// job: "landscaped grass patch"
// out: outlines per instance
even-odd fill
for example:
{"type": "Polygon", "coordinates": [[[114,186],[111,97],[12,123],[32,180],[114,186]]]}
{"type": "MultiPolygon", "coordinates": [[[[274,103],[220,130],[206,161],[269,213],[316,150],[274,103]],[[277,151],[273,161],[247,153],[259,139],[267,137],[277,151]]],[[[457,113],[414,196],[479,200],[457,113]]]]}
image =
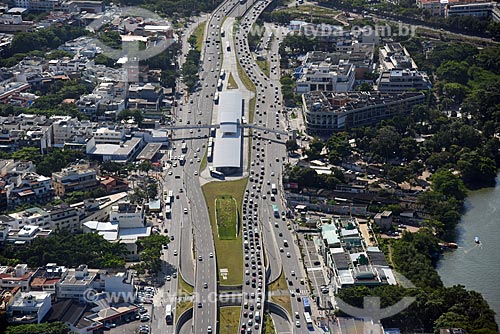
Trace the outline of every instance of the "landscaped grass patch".
{"type": "Polygon", "coordinates": [[[238,223],[237,220],[238,214],[237,216],[236,200],[232,196],[228,195],[222,195],[217,197],[215,201],[216,205],[216,210],[217,224],[219,239],[224,240],[229,240],[236,239],[237,235],[237,227],[238,223]]]}
{"type": "Polygon", "coordinates": [[[231,74],[233,73],[229,73],[228,80],[228,87],[226,88],[231,89],[238,89],[238,86],[235,80],[233,75],[231,74]]]}

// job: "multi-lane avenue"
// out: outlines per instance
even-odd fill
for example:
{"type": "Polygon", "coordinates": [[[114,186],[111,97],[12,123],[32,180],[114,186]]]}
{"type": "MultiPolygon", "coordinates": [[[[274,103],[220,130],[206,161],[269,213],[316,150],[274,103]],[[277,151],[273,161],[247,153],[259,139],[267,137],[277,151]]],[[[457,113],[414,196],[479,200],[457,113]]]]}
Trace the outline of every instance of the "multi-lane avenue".
{"type": "MultiPolygon", "coordinates": [[[[285,218],[286,206],[283,200],[281,178],[286,157],[285,142],[287,138],[272,131],[288,129],[287,119],[282,109],[279,81],[279,36],[275,36],[268,52],[268,59],[271,70],[267,77],[257,65],[250,51],[247,38],[253,24],[270,1],[261,1],[240,3],[234,0],[224,2],[208,17],[205,28],[199,70],[200,84],[194,93],[182,95],[175,113],[175,129],[171,131],[172,147],[165,162],[162,187],[163,191],[172,190],[175,195],[172,210],[173,223],[167,218],[162,232],[173,237],[168,249],[164,249],[164,261],[169,264],[163,269],[167,279],[159,296],[159,305],[155,305],[155,314],[152,329],[163,332],[165,315],[163,309],[169,303],[175,308],[177,280],[182,276],[187,283],[194,285],[193,316],[189,332],[196,333],[218,332],[217,279],[215,250],[207,208],[200,185],[200,167],[213,119],[213,100],[222,68],[229,68],[237,83],[243,86],[236,67],[237,61],[255,86],[255,109],[253,117],[246,115],[259,129],[246,130],[248,137],[244,147],[251,150],[250,161],[245,161],[243,175],[249,177],[243,204],[242,235],[244,239],[244,266],[240,331],[244,333],[261,333],[266,293],[266,283],[276,280],[283,271],[289,287],[292,310],[292,323],[278,323],[279,330],[298,333],[307,326],[302,316],[300,296],[308,294],[299,253],[285,218]],[[232,25],[236,22],[232,17],[239,17],[239,27],[233,35],[232,25]],[[223,24],[230,33],[222,40],[221,29],[223,24]],[[231,46],[227,51],[222,42],[229,42],[231,46]],[[182,275],[171,275],[178,269],[182,275]],[[184,164],[177,158],[184,155],[184,164]],[[264,256],[268,262],[264,268],[264,256]]],[[[247,90],[244,95],[247,104],[254,94],[247,90]]],[[[175,332],[174,328],[167,325],[167,332],[175,332]]],[[[183,45],[183,58],[188,49],[183,45]]]]}

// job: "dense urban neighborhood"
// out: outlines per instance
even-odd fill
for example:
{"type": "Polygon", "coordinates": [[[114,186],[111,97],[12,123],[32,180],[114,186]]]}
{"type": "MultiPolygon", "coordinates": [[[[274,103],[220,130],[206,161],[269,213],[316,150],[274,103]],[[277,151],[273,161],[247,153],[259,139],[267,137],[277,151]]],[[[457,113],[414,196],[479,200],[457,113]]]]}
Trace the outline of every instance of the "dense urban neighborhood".
{"type": "Polygon", "coordinates": [[[470,0],[365,1],[247,0],[158,0],[113,2],[96,0],[8,0],[0,3],[0,331],[9,334],[138,334],[237,333],[248,334],[321,333],[344,334],[397,334],[402,333],[477,334],[499,333],[500,310],[496,246],[500,230],[498,218],[500,150],[500,8],[496,1],[470,0]]]}

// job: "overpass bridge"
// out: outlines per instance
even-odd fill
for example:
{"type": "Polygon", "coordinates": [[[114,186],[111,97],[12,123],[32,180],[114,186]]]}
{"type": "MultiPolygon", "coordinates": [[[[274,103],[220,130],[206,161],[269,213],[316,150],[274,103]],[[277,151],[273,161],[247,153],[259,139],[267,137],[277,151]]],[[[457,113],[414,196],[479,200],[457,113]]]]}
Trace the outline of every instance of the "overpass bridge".
{"type": "MultiPolygon", "coordinates": [[[[161,129],[159,130],[170,130],[172,131],[179,130],[194,129],[192,130],[203,129],[220,128],[220,124],[208,125],[202,125],[196,124],[198,125],[191,125],[169,126],[165,126],[161,129]]],[[[267,127],[257,125],[253,124],[240,124],[238,125],[242,128],[247,128],[274,133],[282,135],[289,136],[290,134],[289,132],[281,130],[267,128],[267,127]]]]}

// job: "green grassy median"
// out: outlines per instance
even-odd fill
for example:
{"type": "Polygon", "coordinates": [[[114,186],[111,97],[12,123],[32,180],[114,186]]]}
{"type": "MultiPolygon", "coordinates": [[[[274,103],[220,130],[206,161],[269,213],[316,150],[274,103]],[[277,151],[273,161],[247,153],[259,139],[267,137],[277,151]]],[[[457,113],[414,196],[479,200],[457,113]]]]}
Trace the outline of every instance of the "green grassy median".
{"type": "MultiPolygon", "coordinates": [[[[243,278],[243,260],[242,237],[241,232],[235,233],[236,237],[231,240],[224,240],[218,237],[218,229],[216,221],[216,199],[220,196],[231,196],[236,202],[236,207],[237,217],[241,216],[241,210],[244,193],[248,178],[235,181],[211,182],[203,185],[202,188],[207,205],[210,219],[216,252],[217,260],[218,274],[220,285],[235,285],[242,284],[243,278]],[[227,270],[227,276],[221,275],[220,269],[227,270]]],[[[240,223],[239,218],[235,221],[238,227],[240,223]]],[[[237,231],[241,230],[237,227],[237,231]]]]}
{"type": "Polygon", "coordinates": [[[220,307],[220,323],[219,334],[232,334],[239,333],[238,329],[241,310],[241,307],[220,307]]]}

